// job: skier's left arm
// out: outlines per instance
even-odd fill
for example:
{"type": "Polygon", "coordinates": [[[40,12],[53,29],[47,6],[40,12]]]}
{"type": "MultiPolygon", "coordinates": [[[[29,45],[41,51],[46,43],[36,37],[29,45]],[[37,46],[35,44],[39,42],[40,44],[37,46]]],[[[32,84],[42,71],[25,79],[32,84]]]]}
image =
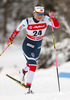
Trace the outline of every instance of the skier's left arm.
{"type": "Polygon", "coordinates": [[[55,17],[54,13],[52,12],[50,12],[49,15],[51,17],[46,16],[46,20],[47,24],[51,26],[51,21],[53,21],[53,27],[58,28],[59,28],[60,25],[58,21],[55,17]]]}

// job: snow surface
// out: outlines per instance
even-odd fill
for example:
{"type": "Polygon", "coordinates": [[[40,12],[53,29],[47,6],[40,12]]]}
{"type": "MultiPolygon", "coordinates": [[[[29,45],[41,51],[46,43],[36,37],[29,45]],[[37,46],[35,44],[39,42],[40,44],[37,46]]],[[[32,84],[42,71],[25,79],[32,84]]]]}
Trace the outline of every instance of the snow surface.
{"type": "MultiPolygon", "coordinates": [[[[31,94],[25,95],[26,89],[23,88],[19,85],[7,77],[6,78],[6,74],[8,74],[18,79],[19,79],[19,71],[24,65],[26,61],[25,61],[22,51],[21,44],[20,46],[14,45],[13,45],[9,47],[1,57],[0,55],[0,100],[69,100],[70,98],[70,79],[68,78],[60,78],[60,82],[61,92],[58,91],[57,75],[56,71],[56,67],[54,66],[50,67],[52,68],[45,69],[41,69],[36,71],[33,82],[32,86],[32,90],[36,93],[35,94],[31,94]]],[[[62,64],[64,65],[59,66],[59,72],[70,72],[70,62],[66,63],[62,64]]],[[[0,45],[0,52],[2,52],[2,49],[0,45]]]]}

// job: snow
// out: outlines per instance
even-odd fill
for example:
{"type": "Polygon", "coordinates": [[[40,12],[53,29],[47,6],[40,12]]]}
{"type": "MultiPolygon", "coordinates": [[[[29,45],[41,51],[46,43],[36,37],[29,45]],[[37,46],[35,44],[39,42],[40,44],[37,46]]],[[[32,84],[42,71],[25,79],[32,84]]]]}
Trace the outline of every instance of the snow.
{"type": "MultiPolygon", "coordinates": [[[[26,61],[23,55],[21,45],[20,46],[14,45],[12,44],[4,53],[1,57],[0,55],[0,70],[2,67],[2,70],[0,72],[0,100],[69,100],[70,98],[70,79],[68,78],[60,78],[59,77],[60,81],[61,92],[58,91],[58,84],[57,79],[56,66],[52,66],[51,68],[46,69],[42,69],[38,70],[38,68],[35,74],[32,86],[32,90],[36,93],[35,94],[31,94],[25,95],[26,89],[23,88],[19,85],[7,77],[6,78],[6,74],[8,74],[18,79],[20,79],[19,76],[19,71],[24,65],[26,61]]],[[[65,63],[60,66],[59,67],[59,73],[62,72],[70,72],[70,62],[66,62],[68,63],[65,63]]],[[[3,51],[1,45],[0,48],[0,52],[2,52],[3,51]]]]}

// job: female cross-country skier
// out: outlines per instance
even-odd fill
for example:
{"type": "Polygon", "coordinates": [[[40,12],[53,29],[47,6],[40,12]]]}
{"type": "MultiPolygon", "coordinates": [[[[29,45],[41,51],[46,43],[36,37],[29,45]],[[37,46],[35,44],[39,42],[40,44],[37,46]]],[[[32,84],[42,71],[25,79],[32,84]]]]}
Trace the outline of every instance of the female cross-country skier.
{"type": "Polygon", "coordinates": [[[26,37],[23,43],[22,47],[24,56],[25,56],[27,62],[23,69],[20,71],[21,77],[21,82],[24,83],[24,77],[27,72],[28,75],[27,76],[26,83],[27,93],[31,93],[31,86],[35,72],[37,67],[37,63],[36,63],[38,59],[40,53],[41,47],[40,49],[42,41],[46,30],[48,25],[52,26],[51,25],[51,19],[53,22],[53,24],[55,28],[59,28],[59,24],[56,18],[55,17],[53,12],[50,12],[50,17],[46,15],[44,15],[44,6],[40,4],[36,4],[38,5],[35,5],[33,13],[33,17],[28,18],[23,20],[22,21],[12,34],[11,37],[10,36],[7,40],[7,44],[9,44],[11,42],[12,44],[13,40],[20,31],[26,28],[27,32],[26,37]]]}

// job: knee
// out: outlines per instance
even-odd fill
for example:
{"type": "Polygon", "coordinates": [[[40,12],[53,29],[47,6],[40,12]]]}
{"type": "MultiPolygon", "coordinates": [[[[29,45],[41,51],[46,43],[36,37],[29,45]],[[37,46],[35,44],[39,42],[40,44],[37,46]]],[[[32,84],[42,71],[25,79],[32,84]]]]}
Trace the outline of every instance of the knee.
{"type": "Polygon", "coordinates": [[[37,67],[37,65],[35,64],[28,64],[28,61],[26,64],[29,68],[29,70],[35,72],[37,67]]]}
{"type": "Polygon", "coordinates": [[[29,70],[35,72],[37,67],[37,65],[32,64],[32,65],[27,63],[27,65],[29,68],[29,70]]]}
{"type": "Polygon", "coordinates": [[[30,71],[31,71],[35,72],[37,67],[37,65],[29,65],[30,69],[30,71]]]}

